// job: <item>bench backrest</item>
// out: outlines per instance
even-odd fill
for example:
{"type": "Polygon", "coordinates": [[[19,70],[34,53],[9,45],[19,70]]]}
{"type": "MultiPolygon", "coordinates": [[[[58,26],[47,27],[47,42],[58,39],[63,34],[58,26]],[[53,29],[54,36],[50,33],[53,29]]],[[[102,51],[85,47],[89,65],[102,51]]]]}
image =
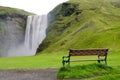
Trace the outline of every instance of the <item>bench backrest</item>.
{"type": "Polygon", "coordinates": [[[71,56],[82,56],[89,55],[93,55],[106,56],[107,54],[108,49],[95,49],[81,50],[74,50],[70,49],[69,54],[71,56]]]}

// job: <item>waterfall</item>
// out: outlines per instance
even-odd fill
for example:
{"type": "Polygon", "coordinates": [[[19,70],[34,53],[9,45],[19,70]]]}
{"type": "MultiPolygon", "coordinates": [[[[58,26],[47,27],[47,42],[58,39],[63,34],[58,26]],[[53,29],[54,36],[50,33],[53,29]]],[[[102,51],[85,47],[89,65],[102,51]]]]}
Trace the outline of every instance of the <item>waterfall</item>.
{"type": "Polygon", "coordinates": [[[25,33],[26,31],[25,36],[25,43],[24,43],[26,48],[28,49],[28,54],[33,55],[35,54],[38,47],[42,42],[46,36],[47,21],[47,16],[43,15],[41,16],[28,16],[27,25],[26,29],[25,33]]]}
{"type": "Polygon", "coordinates": [[[22,43],[17,46],[12,46],[8,51],[8,55],[6,56],[26,56],[35,55],[36,53],[36,51],[39,46],[42,42],[46,36],[47,21],[47,15],[42,15],[40,16],[37,15],[33,16],[28,16],[27,21],[27,23],[25,33],[25,37],[23,43],[22,43]]]}

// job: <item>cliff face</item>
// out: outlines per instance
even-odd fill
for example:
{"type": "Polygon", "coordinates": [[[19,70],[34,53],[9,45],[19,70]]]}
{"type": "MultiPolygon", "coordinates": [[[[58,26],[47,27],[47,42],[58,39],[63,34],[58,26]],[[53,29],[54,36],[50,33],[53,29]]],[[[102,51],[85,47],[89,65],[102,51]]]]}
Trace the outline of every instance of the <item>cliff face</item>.
{"type": "Polygon", "coordinates": [[[120,50],[120,44],[119,46],[120,39],[119,35],[120,33],[119,28],[120,30],[120,15],[119,0],[114,0],[116,1],[110,0],[70,0],[67,2],[63,3],[59,5],[49,13],[49,20],[50,24],[48,30],[47,36],[45,40],[43,42],[38,51],[42,51],[47,53],[52,52],[65,51],[69,48],[83,49],[86,48],[108,48],[111,50],[120,50]]]}
{"type": "Polygon", "coordinates": [[[11,46],[16,46],[16,45],[21,43],[24,39],[24,36],[26,24],[27,16],[31,14],[22,10],[15,9],[6,7],[0,7],[0,56],[6,56],[7,54],[7,52],[11,46]]]}
{"type": "Polygon", "coordinates": [[[17,16],[12,17],[10,16],[6,16],[8,17],[1,18],[0,21],[0,53],[6,55],[4,54],[8,52],[6,52],[7,50],[8,49],[9,49],[11,45],[15,45],[14,46],[18,44],[24,40],[23,37],[24,39],[24,34],[25,30],[24,32],[26,23],[26,18],[24,18],[17,16]]]}

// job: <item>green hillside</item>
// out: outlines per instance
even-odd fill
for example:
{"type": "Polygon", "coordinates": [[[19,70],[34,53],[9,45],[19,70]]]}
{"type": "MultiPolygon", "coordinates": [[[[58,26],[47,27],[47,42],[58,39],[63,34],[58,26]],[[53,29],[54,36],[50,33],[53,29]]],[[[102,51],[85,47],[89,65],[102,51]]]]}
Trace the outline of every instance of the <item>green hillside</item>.
{"type": "Polygon", "coordinates": [[[108,48],[112,51],[119,51],[120,49],[120,8],[120,1],[118,0],[70,0],[70,1],[63,3],[59,5],[53,10],[49,13],[50,25],[48,29],[47,37],[46,38],[43,42],[38,51],[47,52],[49,53],[61,51],[65,51],[69,48],[81,49],[92,48],[108,48]]]}
{"type": "Polygon", "coordinates": [[[23,15],[32,15],[34,13],[27,12],[21,9],[13,8],[0,6],[0,13],[1,17],[3,15],[13,16],[12,15],[17,14],[20,15],[18,14],[23,15]]]}

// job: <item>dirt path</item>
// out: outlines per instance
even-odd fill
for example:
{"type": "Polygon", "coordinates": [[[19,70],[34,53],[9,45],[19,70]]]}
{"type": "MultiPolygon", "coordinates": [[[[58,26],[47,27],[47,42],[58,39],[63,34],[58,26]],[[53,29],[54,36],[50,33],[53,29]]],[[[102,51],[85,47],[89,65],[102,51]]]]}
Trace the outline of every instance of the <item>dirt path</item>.
{"type": "Polygon", "coordinates": [[[58,80],[56,78],[56,74],[58,70],[56,69],[40,69],[36,70],[0,70],[0,80],[58,80]]]}

